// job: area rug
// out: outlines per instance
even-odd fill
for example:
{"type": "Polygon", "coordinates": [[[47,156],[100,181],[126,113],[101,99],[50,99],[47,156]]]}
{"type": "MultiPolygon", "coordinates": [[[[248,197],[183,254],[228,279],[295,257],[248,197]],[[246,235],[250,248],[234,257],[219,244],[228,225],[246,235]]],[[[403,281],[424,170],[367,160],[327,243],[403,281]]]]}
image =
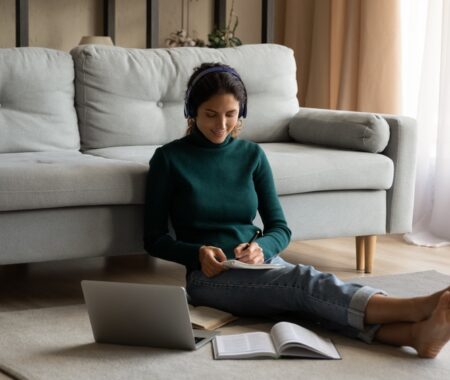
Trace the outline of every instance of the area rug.
{"type": "MultiPolygon", "coordinates": [[[[343,359],[336,361],[299,359],[263,360],[242,360],[214,361],[210,344],[195,352],[184,352],[173,350],[100,344],[94,343],[86,310],[84,305],[69,306],[0,313],[0,368],[15,379],[78,379],[212,379],[216,380],[225,379],[276,379],[397,379],[450,379],[450,345],[446,346],[435,360],[419,359],[410,348],[399,348],[378,344],[369,345],[362,342],[339,336],[324,330],[315,330],[321,334],[332,338],[343,359]]],[[[406,296],[426,294],[450,285],[450,277],[434,271],[378,277],[359,278],[354,281],[386,289],[391,295],[406,296]]],[[[241,319],[221,329],[223,334],[261,330],[268,331],[274,322],[269,320],[241,319]]]]}

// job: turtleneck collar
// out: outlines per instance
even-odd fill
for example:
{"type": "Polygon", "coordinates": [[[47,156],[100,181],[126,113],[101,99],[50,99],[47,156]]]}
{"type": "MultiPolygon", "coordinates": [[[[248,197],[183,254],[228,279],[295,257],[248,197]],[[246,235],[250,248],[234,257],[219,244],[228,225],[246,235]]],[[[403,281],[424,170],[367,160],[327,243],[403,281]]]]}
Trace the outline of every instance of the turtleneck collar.
{"type": "Polygon", "coordinates": [[[192,132],[188,136],[188,140],[199,146],[207,148],[214,148],[212,149],[222,148],[230,144],[234,141],[234,139],[231,135],[231,133],[228,135],[222,143],[218,144],[212,142],[204,136],[202,132],[195,126],[192,128],[192,132]]]}

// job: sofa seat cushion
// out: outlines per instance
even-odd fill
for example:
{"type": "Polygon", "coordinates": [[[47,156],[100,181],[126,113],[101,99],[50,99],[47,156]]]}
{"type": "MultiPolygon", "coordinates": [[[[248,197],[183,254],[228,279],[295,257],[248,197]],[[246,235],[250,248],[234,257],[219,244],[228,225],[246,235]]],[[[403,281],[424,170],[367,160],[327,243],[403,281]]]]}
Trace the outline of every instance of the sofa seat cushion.
{"type": "MultiPolygon", "coordinates": [[[[284,195],[322,191],[345,190],[385,190],[391,187],[393,179],[393,162],[387,157],[380,154],[334,149],[296,143],[260,143],[267,156],[273,171],[276,187],[279,195],[284,195]]],[[[146,166],[158,146],[154,146],[114,147],[85,151],[87,153],[101,157],[135,162],[146,166]]]]}
{"type": "Polygon", "coordinates": [[[346,190],[387,190],[392,186],[394,169],[392,160],[385,156],[380,154],[352,151],[347,151],[336,149],[296,143],[266,143],[261,145],[267,156],[272,168],[278,194],[283,195],[321,191],[346,190]]]}
{"type": "Polygon", "coordinates": [[[145,181],[148,165],[143,165],[127,161],[107,159],[72,151],[54,151],[50,152],[5,153],[0,155],[0,211],[25,210],[48,208],[82,206],[118,204],[142,204],[144,199],[145,181]]]}
{"type": "Polygon", "coordinates": [[[121,160],[134,162],[139,163],[148,167],[149,162],[155,151],[160,145],[151,145],[149,146],[125,146],[105,148],[96,149],[88,150],[84,151],[84,153],[105,158],[121,160]]]}

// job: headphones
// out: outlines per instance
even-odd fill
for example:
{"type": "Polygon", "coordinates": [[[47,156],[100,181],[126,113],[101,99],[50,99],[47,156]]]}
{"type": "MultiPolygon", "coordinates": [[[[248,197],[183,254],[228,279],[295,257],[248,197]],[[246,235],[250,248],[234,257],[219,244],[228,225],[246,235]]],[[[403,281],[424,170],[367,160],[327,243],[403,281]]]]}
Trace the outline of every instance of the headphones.
{"type": "Polygon", "coordinates": [[[238,118],[246,118],[247,114],[247,92],[244,84],[241,78],[237,72],[233,69],[229,67],[225,66],[215,66],[204,70],[198,74],[191,84],[187,90],[185,98],[185,102],[184,113],[186,118],[194,118],[195,112],[192,108],[190,100],[190,95],[194,87],[199,80],[205,76],[210,73],[219,72],[228,73],[234,76],[241,81],[244,89],[245,97],[245,102],[242,104],[240,104],[239,114],[238,118]]]}

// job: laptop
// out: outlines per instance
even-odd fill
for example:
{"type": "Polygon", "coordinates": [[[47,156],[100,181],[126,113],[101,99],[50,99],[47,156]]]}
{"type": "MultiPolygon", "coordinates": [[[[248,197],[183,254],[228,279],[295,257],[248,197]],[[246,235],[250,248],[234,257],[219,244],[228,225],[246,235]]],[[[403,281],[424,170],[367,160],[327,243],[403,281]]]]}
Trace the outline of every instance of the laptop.
{"type": "Polygon", "coordinates": [[[186,293],[184,287],[174,286],[115,282],[82,280],[81,285],[95,341],[99,343],[104,343],[158,347],[188,350],[195,350],[210,342],[218,332],[199,330],[193,330],[190,319],[186,293]]]}

